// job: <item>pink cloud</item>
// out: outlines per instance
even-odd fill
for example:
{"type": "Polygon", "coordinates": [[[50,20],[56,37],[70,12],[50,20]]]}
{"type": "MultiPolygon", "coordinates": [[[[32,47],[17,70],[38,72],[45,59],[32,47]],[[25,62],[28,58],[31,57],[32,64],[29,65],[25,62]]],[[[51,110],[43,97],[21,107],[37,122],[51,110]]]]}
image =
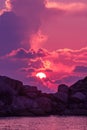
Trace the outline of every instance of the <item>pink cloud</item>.
{"type": "Polygon", "coordinates": [[[59,10],[72,11],[74,12],[79,11],[87,10],[87,4],[83,2],[84,3],[80,2],[72,2],[68,3],[60,2],[52,2],[48,1],[46,5],[46,7],[50,9],[50,8],[54,8],[59,10]]]}
{"type": "Polygon", "coordinates": [[[12,7],[11,2],[10,1],[12,0],[5,0],[5,6],[8,11],[11,11],[12,7]]]}
{"type": "Polygon", "coordinates": [[[0,14],[1,16],[4,12],[8,12],[11,11],[11,7],[10,0],[2,0],[4,1],[0,0],[0,14]]]}

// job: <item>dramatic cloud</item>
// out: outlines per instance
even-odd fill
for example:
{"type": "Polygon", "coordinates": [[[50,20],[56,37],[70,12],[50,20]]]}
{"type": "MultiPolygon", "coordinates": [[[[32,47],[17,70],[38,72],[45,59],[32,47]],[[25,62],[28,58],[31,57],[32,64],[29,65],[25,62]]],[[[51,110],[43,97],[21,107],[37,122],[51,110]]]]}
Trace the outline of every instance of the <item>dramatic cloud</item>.
{"type": "MultiPolygon", "coordinates": [[[[15,50],[5,56],[0,58],[1,64],[0,63],[0,68],[5,68],[5,72],[8,72],[9,70],[9,74],[12,74],[12,70],[16,78],[16,73],[18,78],[19,79],[23,79],[24,82],[29,84],[33,85],[37,82],[38,82],[35,75],[40,71],[46,73],[47,77],[48,78],[40,83],[43,84],[49,84],[46,86],[50,86],[53,90],[54,87],[54,90],[56,86],[61,83],[65,83],[69,85],[76,81],[84,76],[86,76],[87,66],[87,48],[83,48],[79,50],[64,49],[60,49],[55,51],[48,51],[45,49],[40,49],[36,51],[31,49],[28,51],[22,48],[15,50]],[[34,83],[34,78],[35,80],[36,81],[34,83]],[[9,68],[11,67],[12,69],[9,68]],[[82,58],[83,60],[81,60],[82,58]],[[84,60],[84,62],[82,61],[84,60]],[[6,64],[7,62],[7,66],[6,64]],[[20,76],[21,74],[21,78],[20,76]]],[[[0,70],[1,72],[4,70],[0,70]]]]}

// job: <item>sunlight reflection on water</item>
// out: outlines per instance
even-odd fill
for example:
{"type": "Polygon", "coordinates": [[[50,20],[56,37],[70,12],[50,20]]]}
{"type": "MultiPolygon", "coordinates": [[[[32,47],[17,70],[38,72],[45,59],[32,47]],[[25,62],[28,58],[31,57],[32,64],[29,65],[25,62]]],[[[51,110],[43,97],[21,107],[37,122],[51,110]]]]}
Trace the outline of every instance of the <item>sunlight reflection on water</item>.
{"type": "Polygon", "coordinates": [[[87,117],[59,117],[52,116],[48,117],[38,117],[32,118],[34,117],[29,118],[31,117],[27,118],[29,117],[25,118],[27,117],[21,118],[23,117],[17,118],[0,118],[0,130],[87,130],[87,117]]]}

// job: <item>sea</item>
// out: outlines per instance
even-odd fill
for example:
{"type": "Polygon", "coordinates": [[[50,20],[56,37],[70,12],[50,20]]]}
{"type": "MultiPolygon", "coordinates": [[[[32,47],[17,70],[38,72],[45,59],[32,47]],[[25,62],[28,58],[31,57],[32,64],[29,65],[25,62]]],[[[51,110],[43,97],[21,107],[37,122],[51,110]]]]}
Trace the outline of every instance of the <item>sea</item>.
{"type": "Polygon", "coordinates": [[[0,130],[87,130],[87,117],[75,117],[73,116],[69,117],[71,116],[67,117],[69,116],[64,117],[58,116],[51,116],[47,117],[20,117],[0,118],[0,130]]]}

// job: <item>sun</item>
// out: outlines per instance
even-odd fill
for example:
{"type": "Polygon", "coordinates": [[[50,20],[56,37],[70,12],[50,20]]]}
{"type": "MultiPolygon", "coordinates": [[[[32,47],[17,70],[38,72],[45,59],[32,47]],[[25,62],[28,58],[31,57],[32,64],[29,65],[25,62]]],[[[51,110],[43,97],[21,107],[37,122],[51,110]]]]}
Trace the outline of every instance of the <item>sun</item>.
{"type": "Polygon", "coordinates": [[[42,72],[38,72],[36,75],[36,77],[40,78],[41,79],[46,78],[46,74],[42,72]]]}

